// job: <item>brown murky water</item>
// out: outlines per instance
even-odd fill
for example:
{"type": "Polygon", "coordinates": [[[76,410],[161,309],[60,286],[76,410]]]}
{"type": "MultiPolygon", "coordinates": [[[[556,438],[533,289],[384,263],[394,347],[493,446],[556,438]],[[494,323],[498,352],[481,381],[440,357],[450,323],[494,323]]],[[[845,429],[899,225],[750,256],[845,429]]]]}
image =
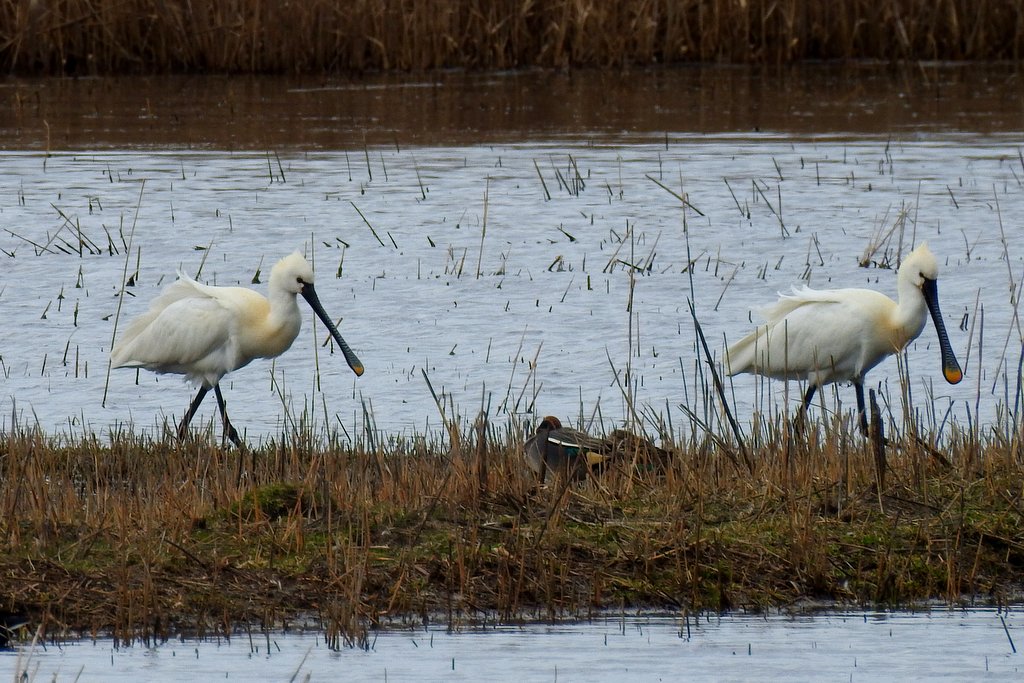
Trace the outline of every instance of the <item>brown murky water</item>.
{"type": "Polygon", "coordinates": [[[350,149],[368,145],[442,145],[526,141],[540,138],[672,132],[813,134],[818,132],[861,134],[967,130],[984,133],[1024,129],[1024,90],[1018,65],[920,65],[897,67],[863,64],[846,66],[817,65],[785,68],[695,67],[619,72],[586,71],[477,74],[458,72],[413,76],[373,76],[349,80],[230,77],[8,80],[0,84],[0,147],[8,149],[89,149],[147,145],[229,149],[350,149]]]}

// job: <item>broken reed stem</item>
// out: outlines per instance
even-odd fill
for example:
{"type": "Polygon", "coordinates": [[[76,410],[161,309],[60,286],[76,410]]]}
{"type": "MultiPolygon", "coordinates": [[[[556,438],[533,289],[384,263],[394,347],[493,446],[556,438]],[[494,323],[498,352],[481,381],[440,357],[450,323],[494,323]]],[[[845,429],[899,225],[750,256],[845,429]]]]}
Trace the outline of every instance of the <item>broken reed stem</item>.
{"type": "Polygon", "coordinates": [[[449,434],[450,442],[450,452],[452,457],[456,457],[461,451],[461,440],[459,436],[459,428],[457,422],[454,417],[449,418],[445,411],[443,399],[436,393],[427,373],[425,369],[421,367],[421,373],[426,383],[437,408],[444,427],[449,434]]]}
{"type": "MultiPolygon", "coordinates": [[[[121,286],[118,295],[118,301],[115,313],[111,339],[111,350],[115,342],[120,315],[122,309],[128,275],[127,274],[135,228],[137,223],[146,181],[144,177],[140,185],[139,196],[137,201],[125,251],[125,260],[123,269],[121,286]]],[[[101,400],[101,407],[106,407],[106,400],[109,388],[110,373],[112,369],[109,355],[103,393],[101,400]]]]}
{"type": "Polygon", "coordinates": [[[489,185],[490,177],[485,178],[485,189],[483,203],[483,210],[482,225],[478,257],[478,261],[476,271],[476,279],[481,278],[481,271],[482,259],[487,228],[487,222],[489,199],[489,185]]]}
{"type": "Polygon", "coordinates": [[[369,228],[375,238],[382,247],[386,246],[377,233],[375,229],[355,203],[350,200],[350,203],[363,221],[369,228]]]}
{"type": "Polygon", "coordinates": [[[533,159],[533,163],[535,167],[538,176],[541,182],[544,192],[546,201],[551,201],[551,195],[548,189],[542,173],[537,163],[536,159],[533,159]]]}
{"type": "Polygon", "coordinates": [[[745,445],[743,436],[739,426],[732,414],[724,388],[706,341],[700,324],[695,312],[695,308],[692,299],[688,299],[688,305],[698,338],[707,364],[712,374],[713,382],[730,425],[732,429],[745,464],[749,471],[753,472],[753,466],[745,445]]]}
{"type": "Polygon", "coordinates": [[[870,417],[870,436],[875,463],[876,481],[878,494],[879,510],[884,512],[882,500],[882,495],[885,488],[885,483],[887,464],[885,449],[885,441],[882,415],[878,405],[874,389],[869,389],[870,417]]]}

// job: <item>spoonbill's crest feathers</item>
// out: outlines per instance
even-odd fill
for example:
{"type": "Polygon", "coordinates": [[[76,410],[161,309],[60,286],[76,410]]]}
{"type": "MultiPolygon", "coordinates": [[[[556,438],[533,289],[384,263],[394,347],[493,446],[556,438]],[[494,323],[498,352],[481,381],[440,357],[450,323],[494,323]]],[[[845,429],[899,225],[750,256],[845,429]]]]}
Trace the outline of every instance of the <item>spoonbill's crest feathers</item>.
{"type": "Polygon", "coordinates": [[[312,267],[300,253],[296,251],[277,262],[271,270],[269,287],[270,291],[278,290],[287,292],[291,294],[299,294],[304,284],[314,284],[314,275],[312,267]]]}
{"type": "Polygon", "coordinates": [[[924,280],[937,280],[939,271],[937,260],[928,247],[926,242],[922,242],[918,247],[908,254],[899,267],[898,277],[905,278],[917,287],[921,287],[924,280]]]}

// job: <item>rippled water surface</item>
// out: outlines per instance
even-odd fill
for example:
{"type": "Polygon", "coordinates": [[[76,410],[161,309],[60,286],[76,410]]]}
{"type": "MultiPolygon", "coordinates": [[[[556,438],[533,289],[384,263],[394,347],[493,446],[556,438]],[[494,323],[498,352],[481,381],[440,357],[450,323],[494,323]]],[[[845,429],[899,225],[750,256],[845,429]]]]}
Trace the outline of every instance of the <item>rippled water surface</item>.
{"type": "MultiPolygon", "coordinates": [[[[229,376],[224,384],[235,421],[255,436],[274,431],[310,408],[321,423],[360,430],[365,409],[381,430],[422,432],[437,424],[438,413],[423,374],[466,415],[487,404],[497,420],[533,413],[624,419],[626,391],[657,414],[702,402],[690,299],[715,351],[750,328],[759,308],[793,285],[873,287],[895,296],[894,263],[915,243],[926,239],[942,264],[939,296],[966,379],[955,388],[941,382],[935,333],[930,324],[908,354],[917,406],[964,422],[976,411],[989,422],[1014,394],[1021,339],[1011,299],[1023,275],[1019,236],[1024,219],[1024,176],[1014,137],[947,134],[901,140],[817,138],[802,140],[767,134],[616,142],[542,143],[363,151],[256,153],[112,150],[66,153],[7,152],[0,159],[0,245],[5,263],[0,287],[3,415],[57,430],[82,423],[99,432],[124,421],[145,429],[184,410],[191,391],[175,377],[106,369],[111,338],[182,270],[210,283],[252,285],[263,291],[271,264],[295,248],[315,259],[320,297],[368,369],[361,379],[318,344],[323,327],[308,324],[292,349],[275,364],[264,360],[229,376]],[[864,269],[857,262],[876,241],[883,243],[864,269]],[[123,302],[118,298],[126,268],[132,280],[123,302]]],[[[898,385],[896,360],[888,360],[867,377],[890,395],[898,385]]],[[[742,376],[734,381],[740,417],[754,410],[754,379],[742,376]]]]}
{"type": "MultiPolygon", "coordinates": [[[[152,81],[8,83],[0,163],[0,371],[1,423],[37,423],[48,431],[152,429],[181,416],[192,391],[176,377],[107,369],[111,339],[182,270],[212,284],[264,287],[273,262],[297,248],[315,260],[320,297],[367,368],[359,380],[323,346],[323,326],[307,324],[293,348],[275,363],[260,361],[229,376],[224,384],[234,421],[254,440],[305,419],[353,434],[371,427],[393,434],[429,433],[441,419],[427,380],[448,408],[470,418],[483,406],[497,423],[553,414],[613,425],[627,417],[627,394],[647,414],[669,419],[677,432],[692,429],[679,405],[706,417],[717,409],[706,397],[689,301],[715,354],[751,327],[758,309],[795,284],[873,287],[895,297],[894,267],[913,244],[926,240],[940,259],[942,309],[967,378],[954,388],[941,381],[935,332],[929,325],[907,354],[914,409],[924,422],[997,423],[1015,408],[1021,340],[1014,302],[1024,273],[1019,237],[1024,223],[1024,161],[1020,149],[1020,99],[1006,93],[1016,74],[995,70],[972,79],[953,67],[912,77],[871,72],[847,79],[828,70],[818,80],[734,72],[663,72],[615,80],[540,76],[491,76],[484,80],[330,85],[202,81],[191,100],[180,83],[157,107],[138,104],[160,87],[152,81]],[[462,136],[445,112],[472,94],[501,109],[461,114],[462,136]],[[242,124],[254,118],[281,134],[269,150],[242,124]],[[601,126],[586,105],[604,101],[622,130],[601,126]],[[441,126],[433,139],[409,110],[412,101],[441,126]],[[309,141],[301,133],[333,122],[339,136],[309,141]],[[851,114],[795,122],[800,108],[851,114]],[[564,114],[556,131],[538,111],[538,102],[564,114]],[[684,116],[695,97],[704,104],[700,127],[684,116]],[[62,106],[69,96],[87,104],[74,114],[62,106]],[[210,131],[211,144],[193,147],[199,129],[210,131]],[[359,113],[329,117],[330,104],[359,113]],[[647,103],[649,120],[633,103],[647,103]]],[[[730,388],[740,419],[796,401],[798,388],[739,376],[730,388]]],[[[891,358],[867,376],[899,419],[898,363],[891,358]]],[[[824,406],[850,405],[852,391],[825,394],[824,406]]]]}
{"type": "Polygon", "coordinates": [[[0,672],[27,671],[31,680],[124,681],[267,680],[440,681],[513,680],[525,682],[565,681],[784,680],[791,681],[1020,680],[1024,667],[1015,649],[1020,640],[1019,615],[982,609],[904,613],[861,612],[795,616],[726,615],[685,620],[671,617],[611,618],[577,623],[472,629],[451,633],[441,627],[371,634],[368,649],[331,649],[315,634],[260,634],[213,641],[172,641],[153,647],[116,647],[108,639],[0,652],[0,672]]]}

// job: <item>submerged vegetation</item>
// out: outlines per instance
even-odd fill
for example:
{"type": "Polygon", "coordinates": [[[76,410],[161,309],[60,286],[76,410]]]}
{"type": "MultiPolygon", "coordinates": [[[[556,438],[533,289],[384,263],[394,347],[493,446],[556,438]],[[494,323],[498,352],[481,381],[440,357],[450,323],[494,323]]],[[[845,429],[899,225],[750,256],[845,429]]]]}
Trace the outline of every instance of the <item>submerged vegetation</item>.
{"type": "Polygon", "coordinates": [[[244,623],[272,628],[312,617],[335,645],[362,643],[376,625],[586,616],[596,610],[654,607],[685,611],[800,605],[809,600],[851,604],[903,605],[930,600],[1004,603],[1017,597],[1024,556],[1024,495],[1019,438],[951,429],[941,445],[911,433],[862,439],[849,416],[810,423],[795,435],[781,418],[740,444],[726,436],[706,433],[676,441],[668,431],[658,435],[670,457],[649,461],[643,448],[622,452],[603,473],[572,484],[554,479],[539,487],[523,460],[521,436],[479,420],[469,427],[450,424],[445,436],[350,446],[300,433],[246,450],[224,449],[207,435],[183,444],[134,435],[54,437],[28,428],[4,434],[0,456],[0,572],[5,612],[26,614],[41,637],[112,633],[117,639],[162,638],[180,631],[202,634],[229,632],[244,623]]]}
{"type": "Polygon", "coordinates": [[[1024,4],[1018,1],[991,2],[912,0],[783,0],[690,0],[660,2],[583,0],[544,0],[537,2],[474,0],[415,2],[388,0],[340,4],[317,1],[242,3],[220,0],[170,4],[156,0],[10,0],[0,3],[0,67],[7,72],[42,74],[90,74],[194,72],[311,73],[451,68],[498,69],[533,67],[629,66],[694,62],[779,63],[814,59],[945,60],[1018,60],[1024,35],[1024,4]]]}

